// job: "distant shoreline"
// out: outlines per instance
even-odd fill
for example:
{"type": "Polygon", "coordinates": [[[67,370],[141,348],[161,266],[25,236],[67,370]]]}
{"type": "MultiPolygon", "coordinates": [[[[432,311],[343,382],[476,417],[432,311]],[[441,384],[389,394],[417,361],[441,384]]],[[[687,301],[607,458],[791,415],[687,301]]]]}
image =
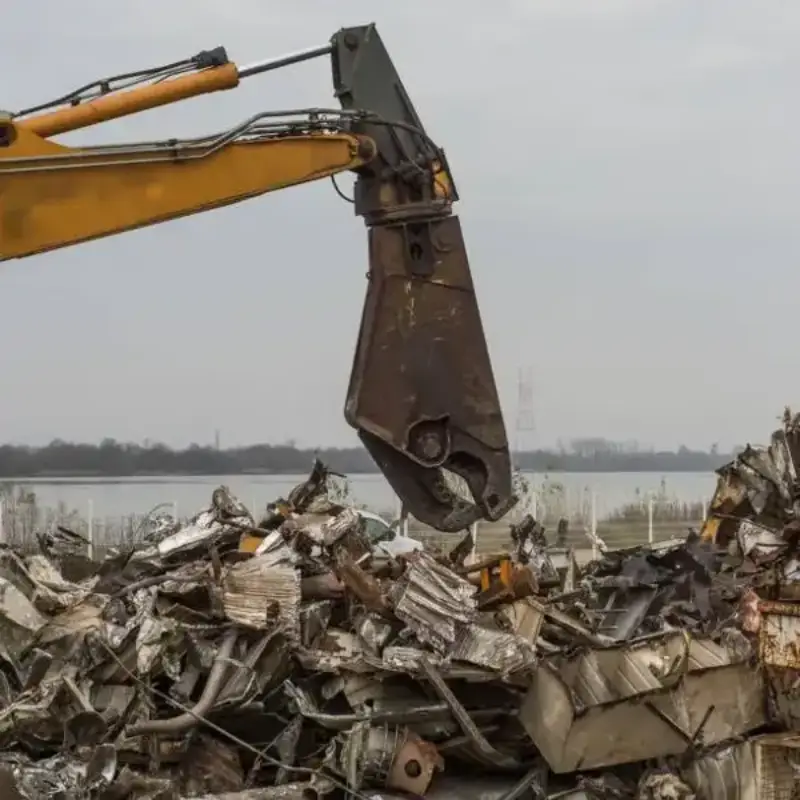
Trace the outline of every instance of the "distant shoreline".
{"type": "MultiPolygon", "coordinates": [[[[176,451],[161,445],[143,446],[107,440],[98,445],[78,444],[56,441],[47,446],[37,448],[13,445],[0,445],[0,481],[31,480],[165,478],[176,477],[204,477],[222,475],[262,476],[302,475],[307,473],[314,458],[319,458],[332,469],[346,475],[358,476],[376,475],[380,472],[362,448],[300,448],[289,445],[254,445],[240,448],[220,449],[196,445],[176,451]]],[[[642,452],[624,449],[602,440],[593,449],[569,452],[531,451],[514,454],[513,462],[521,471],[543,474],[602,473],[659,473],[668,474],[713,472],[733,458],[732,454],[696,451],[682,448],[676,452],[642,452]]]]}
{"type": "MultiPolygon", "coordinates": [[[[0,474],[0,482],[33,481],[39,482],[79,480],[95,480],[124,482],[133,479],[142,480],[153,479],[184,478],[189,479],[224,476],[259,477],[270,477],[281,478],[289,476],[305,476],[309,470],[287,470],[285,471],[247,471],[171,472],[104,473],[72,471],[58,472],[46,472],[22,475],[0,474]]],[[[533,473],[543,475],[600,474],[693,474],[711,472],[715,470],[673,468],[671,469],[645,468],[635,469],[533,469],[521,468],[522,473],[533,473]]],[[[362,477],[381,476],[380,471],[376,468],[371,470],[350,470],[344,476],[362,477]]]]}

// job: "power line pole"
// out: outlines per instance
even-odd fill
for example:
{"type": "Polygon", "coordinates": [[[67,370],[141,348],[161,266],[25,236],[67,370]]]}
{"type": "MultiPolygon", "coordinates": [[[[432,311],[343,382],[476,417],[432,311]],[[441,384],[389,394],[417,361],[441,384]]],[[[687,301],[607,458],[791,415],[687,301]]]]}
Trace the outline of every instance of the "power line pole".
{"type": "Polygon", "coordinates": [[[514,431],[513,449],[515,454],[528,450],[533,449],[535,434],[535,425],[533,379],[533,368],[529,366],[518,369],[517,392],[517,404],[514,431]]]}

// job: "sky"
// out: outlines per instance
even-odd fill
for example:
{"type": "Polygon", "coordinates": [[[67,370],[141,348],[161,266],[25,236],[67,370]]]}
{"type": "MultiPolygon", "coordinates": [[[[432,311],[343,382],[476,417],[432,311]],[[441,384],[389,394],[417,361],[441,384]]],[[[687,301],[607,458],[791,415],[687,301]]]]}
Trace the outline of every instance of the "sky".
{"type": "MultiPolygon", "coordinates": [[[[531,372],[535,429],[523,437],[533,447],[590,434],[662,447],[726,445],[766,439],[785,403],[800,405],[796,319],[800,290],[800,109],[796,99],[800,79],[800,5],[784,0],[535,0],[275,1],[140,0],[132,2],[26,0],[5,16],[0,36],[5,108],[13,110],[46,101],[95,78],[177,60],[221,44],[239,65],[325,42],[340,27],[375,21],[429,134],[445,148],[461,195],[459,209],[510,438],[514,440],[518,370],[531,372]]],[[[325,180],[194,217],[0,266],[0,440],[41,444],[51,440],[159,440],[178,446],[220,436],[223,446],[262,441],[334,445],[356,444],[342,410],[365,290],[366,232],[325,180]]],[[[250,79],[237,88],[63,136],[72,145],[190,137],[219,132],[262,110],[333,104],[329,66],[322,59],[250,79]]]]}

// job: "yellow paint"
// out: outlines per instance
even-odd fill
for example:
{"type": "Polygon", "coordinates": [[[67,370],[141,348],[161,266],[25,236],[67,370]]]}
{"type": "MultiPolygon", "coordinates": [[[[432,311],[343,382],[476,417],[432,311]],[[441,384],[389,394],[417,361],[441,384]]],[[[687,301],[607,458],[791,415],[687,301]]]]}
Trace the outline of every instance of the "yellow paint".
{"type": "Polygon", "coordinates": [[[434,194],[437,198],[444,199],[452,199],[453,189],[449,174],[437,163],[433,165],[434,194]]]}
{"type": "Polygon", "coordinates": [[[235,88],[239,83],[238,69],[234,63],[223,65],[125,91],[114,92],[74,106],[65,107],[21,120],[20,126],[42,137],[50,137],[193,97],[217,91],[235,88]]]}
{"type": "MultiPolygon", "coordinates": [[[[510,558],[502,558],[497,565],[498,571],[498,577],[501,584],[506,587],[510,586],[513,580],[514,568],[510,558]]],[[[488,591],[493,584],[493,569],[488,566],[480,570],[480,587],[482,591],[488,591]]]]}
{"type": "Polygon", "coordinates": [[[366,163],[365,153],[375,152],[371,140],[347,134],[313,134],[231,144],[207,156],[190,160],[164,160],[154,163],[144,163],[145,156],[133,148],[68,148],[43,138],[19,126],[12,145],[0,149],[0,259],[22,257],[228,205],[255,196],[354,169],[366,163]],[[57,163],[69,169],[47,168],[57,163]]]}
{"type": "Polygon", "coordinates": [[[243,534],[241,538],[240,538],[238,550],[241,552],[250,553],[254,553],[262,542],[264,540],[260,537],[248,534],[243,534]]]}
{"type": "Polygon", "coordinates": [[[729,472],[719,478],[710,505],[711,510],[725,513],[726,507],[729,512],[739,506],[747,498],[747,488],[743,481],[735,474],[729,472]]]}
{"type": "Polygon", "coordinates": [[[715,541],[721,522],[721,518],[712,516],[705,520],[701,530],[701,539],[704,541],[715,541]]]}

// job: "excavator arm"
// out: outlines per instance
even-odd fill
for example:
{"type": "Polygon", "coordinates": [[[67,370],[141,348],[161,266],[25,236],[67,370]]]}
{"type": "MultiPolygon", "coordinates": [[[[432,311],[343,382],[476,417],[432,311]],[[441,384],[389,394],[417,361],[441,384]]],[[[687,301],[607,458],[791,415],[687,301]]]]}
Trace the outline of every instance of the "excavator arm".
{"type": "Polygon", "coordinates": [[[192,59],[97,81],[44,105],[0,117],[0,260],[24,257],[223,206],[283,188],[351,171],[356,173],[354,211],[367,225],[369,260],[368,287],[344,414],[411,515],[441,531],[457,531],[480,519],[498,520],[514,504],[508,443],[459,221],[451,209],[458,196],[445,154],[427,135],[373,24],[339,30],[327,45],[242,67],[230,62],[223,48],[202,52],[192,59]],[[243,79],[324,55],[331,59],[334,89],[341,108],[263,112],[224,132],[196,139],[75,148],[52,141],[54,136],[199,95],[236,87],[243,79]],[[454,491],[447,472],[464,480],[471,496],[454,491]]]}

